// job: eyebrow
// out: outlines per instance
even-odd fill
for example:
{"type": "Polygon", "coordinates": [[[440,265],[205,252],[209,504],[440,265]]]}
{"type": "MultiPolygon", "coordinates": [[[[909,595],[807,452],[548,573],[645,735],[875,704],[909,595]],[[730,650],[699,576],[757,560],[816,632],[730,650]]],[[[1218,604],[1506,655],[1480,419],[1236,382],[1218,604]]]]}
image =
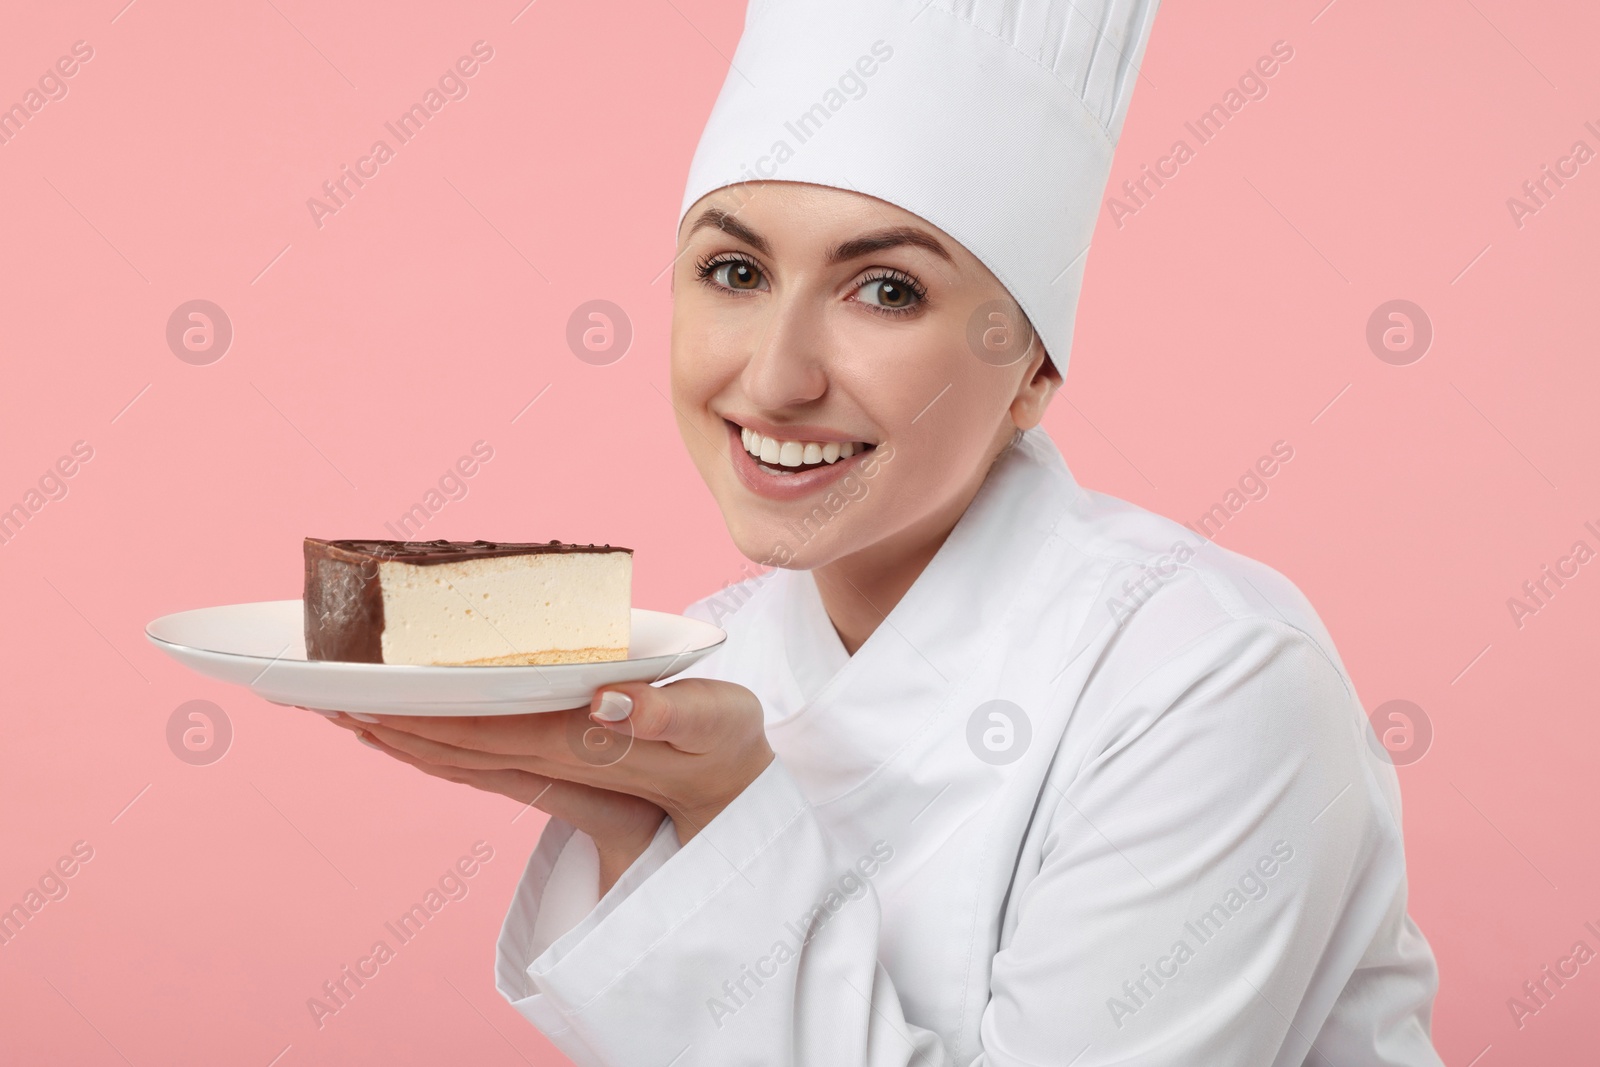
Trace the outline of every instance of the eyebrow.
{"type": "MultiPolygon", "coordinates": [[[[864,234],[836,245],[827,252],[826,262],[830,265],[848,261],[871,253],[902,246],[919,247],[936,255],[953,264],[954,260],[941,242],[923,230],[908,226],[892,226],[864,234]]],[[[698,216],[687,237],[704,227],[715,227],[766,255],[771,255],[771,245],[763,236],[723,209],[709,208],[698,216]]]]}

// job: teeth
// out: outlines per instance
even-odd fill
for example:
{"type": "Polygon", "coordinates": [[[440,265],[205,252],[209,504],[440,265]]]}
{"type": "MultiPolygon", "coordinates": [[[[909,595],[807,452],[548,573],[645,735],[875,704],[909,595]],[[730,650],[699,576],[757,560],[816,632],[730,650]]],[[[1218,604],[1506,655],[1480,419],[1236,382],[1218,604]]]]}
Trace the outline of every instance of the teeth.
{"type": "Polygon", "coordinates": [[[868,445],[858,442],[826,442],[783,440],[767,437],[746,427],[741,427],[741,442],[746,451],[766,465],[776,468],[791,468],[823,462],[831,464],[865,450],[868,445]]]}

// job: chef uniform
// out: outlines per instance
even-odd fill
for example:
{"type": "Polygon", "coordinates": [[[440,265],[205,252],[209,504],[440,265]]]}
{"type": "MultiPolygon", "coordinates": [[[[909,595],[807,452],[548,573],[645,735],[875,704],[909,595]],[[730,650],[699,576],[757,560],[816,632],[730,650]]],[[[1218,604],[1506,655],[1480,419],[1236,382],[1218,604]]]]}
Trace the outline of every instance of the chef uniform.
{"type": "MultiPolygon", "coordinates": [[[[598,901],[594,842],[560,819],[550,819],[518,885],[497,946],[497,988],[578,1065],[687,1065],[1162,1065],[1196,1067],[1440,1065],[1428,1035],[1437,975],[1429,947],[1408,916],[1398,784],[1327,632],[1298,588],[1274,570],[1209,543],[1174,522],[1077,484],[1047,433],[1035,427],[1001,454],[967,510],[916,582],[853,656],[844,650],[809,571],[774,570],[695,602],[686,612],[725,628],[727,642],[683,674],[736,681],[760,697],[775,761],[685,847],[666,820],[645,852],[598,901]]],[[[752,0],[744,34],[691,169],[684,211],[708,191],[752,177],[814,182],[879,196],[931,220],[981,257],[1020,302],[1063,370],[1087,240],[1156,4],[1142,0],[752,0]],[[781,131],[862,55],[877,57],[864,94],[844,101],[771,173],[747,173],[781,131]]]]}

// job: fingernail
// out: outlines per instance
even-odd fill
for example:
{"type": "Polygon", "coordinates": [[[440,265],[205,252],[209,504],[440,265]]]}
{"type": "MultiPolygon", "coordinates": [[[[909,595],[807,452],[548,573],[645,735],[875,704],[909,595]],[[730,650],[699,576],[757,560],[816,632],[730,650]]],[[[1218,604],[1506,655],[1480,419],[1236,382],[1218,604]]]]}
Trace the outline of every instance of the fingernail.
{"type": "Polygon", "coordinates": [[[358,732],[356,735],[358,740],[369,747],[380,748],[370,737],[371,736],[364,732],[358,732]]]}
{"type": "Polygon", "coordinates": [[[633,700],[625,694],[617,691],[607,691],[602,695],[599,705],[592,714],[593,719],[605,722],[616,722],[627,718],[633,709],[633,700]]]}
{"type": "Polygon", "coordinates": [[[353,712],[347,712],[351,718],[368,723],[377,723],[380,721],[377,718],[353,712]]]}
{"type": "Polygon", "coordinates": [[[338,712],[314,708],[305,709],[310,710],[324,717],[331,718],[337,718],[338,712]]]}

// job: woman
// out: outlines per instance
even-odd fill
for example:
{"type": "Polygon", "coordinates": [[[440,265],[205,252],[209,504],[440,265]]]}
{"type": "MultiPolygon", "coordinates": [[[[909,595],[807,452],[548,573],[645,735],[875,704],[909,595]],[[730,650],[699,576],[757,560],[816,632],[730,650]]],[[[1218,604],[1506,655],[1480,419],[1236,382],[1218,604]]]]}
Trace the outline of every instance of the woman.
{"type": "Polygon", "coordinates": [[[498,984],[505,997],[580,1064],[1438,1064],[1427,1030],[1436,978],[1431,952],[1408,916],[1396,774],[1370,747],[1361,705],[1316,613],[1287,579],[1135,506],[1079,488],[1039,422],[1062,379],[1086,243],[1153,15],[1154,3],[756,2],[691,170],[673,275],[672,392],[682,437],[742,553],[775,568],[687,609],[727,629],[725,646],[667,684],[614,685],[573,712],[487,719],[339,718],[370,744],[428,773],[512,797],[552,815],[515,895],[499,943],[498,984]]]}

